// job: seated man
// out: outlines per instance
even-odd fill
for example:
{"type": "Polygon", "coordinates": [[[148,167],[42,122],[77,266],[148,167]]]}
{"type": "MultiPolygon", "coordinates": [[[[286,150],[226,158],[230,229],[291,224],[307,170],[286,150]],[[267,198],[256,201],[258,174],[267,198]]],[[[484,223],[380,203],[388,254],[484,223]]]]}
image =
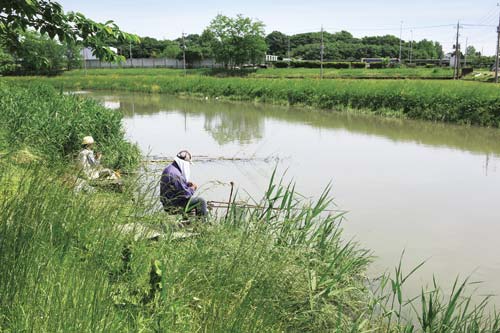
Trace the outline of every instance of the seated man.
{"type": "Polygon", "coordinates": [[[83,138],[82,145],[83,150],[79,153],[78,158],[78,162],[82,172],[88,180],[104,179],[111,180],[115,180],[120,177],[112,170],[105,168],[101,168],[100,161],[101,155],[99,152],[95,157],[93,149],[94,144],[94,140],[92,136],[87,136],[83,138]]]}
{"type": "Polygon", "coordinates": [[[205,200],[200,197],[192,197],[198,186],[190,181],[190,177],[191,155],[188,151],[184,150],[179,152],[172,163],[165,168],[162,174],[160,184],[160,199],[165,211],[170,212],[174,211],[179,208],[186,212],[189,212],[195,209],[196,215],[205,216],[207,215],[207,205],[205,200]]]}

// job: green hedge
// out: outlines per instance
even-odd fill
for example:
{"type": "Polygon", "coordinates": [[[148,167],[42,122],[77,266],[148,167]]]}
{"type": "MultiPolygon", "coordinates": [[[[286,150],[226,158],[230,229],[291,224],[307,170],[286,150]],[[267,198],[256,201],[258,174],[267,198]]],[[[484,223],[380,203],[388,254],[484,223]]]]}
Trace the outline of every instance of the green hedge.
{"type": "MultiPolygon", "coordinates": [[[[295,68],[320,68],[321,66],[321,62],[319,61],[292,61],[290,65],[295,68]]],[[[323,67],[326,68],[343,69],[347,69],[351,68],[350,63],[351,62],[323,62],[323,67]]],[[[286,66],[280,67],[283,65],[281,64],[277,66],[275,66],[279,68],[288,67],[286,66]]]]}
{"type": "Polygon", "coordinates": [[[282,61],[278,61],[273,64],[275,68],[288,68],[289,64],[288,62],[282,61]]]}
{"type": "Polygon", "coordinates": [[[366,63],[364,62],[351,62],[351,68],[366,68],[366,63]]]}
{"type": "Polygon", "coordinates": [[[369,66],[370,69],[376,69],[387,68],[387,64],[380,62],[376,62],[378,63],[370,63],[369,66]]]}

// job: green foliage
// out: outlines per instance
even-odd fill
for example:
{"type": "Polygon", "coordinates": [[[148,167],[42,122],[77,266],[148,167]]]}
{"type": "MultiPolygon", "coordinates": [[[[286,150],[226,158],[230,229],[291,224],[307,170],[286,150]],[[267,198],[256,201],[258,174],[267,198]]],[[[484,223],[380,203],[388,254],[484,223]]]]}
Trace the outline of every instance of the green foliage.
{"type": "Polygon", "coordinates": [[[499,331],[500,319],[497,313],[487,314],[488,296],[474,307],[466,290],[470,283],[457,281],[446,298],[435,281],[431,288],[423,289],[420,299],[408,299],[405,290],[406,282],[420,265],[408,273],[403,272],[400,263],[393,274],[369,281],[364,275],[371,260],[370,251],[361,249],[357,243],[343,241],[340,225],[344,215],[323,214],[330,203],[327,189],[315,203],[301,202],[294,186],[281,183],[272,178],[258,209],[244,209],[231,205],[227,219],[212,219],[212,225],[194,225],[198,236],[180,240],[175,238],[175,218],[151,211],[153,197],[137,189],[138,200],[131,204],[123,196],[74,194],[70,184],[62,181],[59,175],[67,170],[35,166],[20,168],[3,160],[0,165],[0,260],[4,265],[0,273],[0,323],[6,332],[34,331],[39,332],[148,332],[153,331],[196,332],[386,332],[401,333],[424,332],[463,333],[470,332],[485,333],[499,331]],[[138,240],[122,232],[125,223],[136,223],[140,215],[143,226],[156,229],[163,225],[163,237],[157,242],[138,240]]]}
{"type": "Polygon", "coordinates": [[[73,158],[81,148],[81,140],[84,136],[92,135],[97,143],[98,150],[103,152],[106,164],[114,168],[131,169],[139,163],[139,153],[137,147],[125,141],[121,121],[121,114],[105,108],[95,101],[74,96],[62,95],[50,86],[38,84],[29,85],[25,88],[12,84],[0,83],[0,109],[1,129],[5,131],[7,140],[11,147],[19,149],[26,146],[43,155],[46,160],[53,161],[73,158]]]}
{"type": "MultiPolygon", "coordinates": [[[[224,96],[231,99],[256,100],[264,102],[307,105],[324,109],[346,108],[370,110],[376,114],[397,114],[408,118],[496,127],[500,127],[500,92],[495,86],[472,82],[392,80],[317,80],[311,79],[297,80],[228,78],[222,79],[191,75],[185,77],[160,75],[124,75],[120,77],[101,75],[93,76],[63,76],[45,80],[57,86],[63,85],[67,88],[108,89],[179,94],[188,94],[215,97],[224,96]]],[[[376,73],[404,70],[402,69],[387,69],[383,70],[367,69],[376,73]]],[[[15,81],[23,82],[21,77],[15,81]]]]}
{"type": "Polygon", "coordinates": [[[273,65],[275,68],[288,68],[289,66],[289,62],[285,61],[277,61],[279,62],[274,62],[273,65]]]}
{"type": "Polygon", "coordinates": [[[233,68],[247,63],[258,64],[262,62],[265,52],[267,48],[264,37],[264,24],[259,21],[254,21],[241,15],[232,18],[219,14],[212,21],[204,33],[205,37],[211,41],[211,48],[217,61],[221,63],[227,68],[233,68]]]}
{"type": "Polygon", "coordinates": [[[26,32],[21,37],[21,41],[14,52],[16,59],[18,59],[18,66],[13,74],[22,75],[53,75],[60,74],[65,66],[67,65],[66,58],[66,52],[71,50],[68,50],[61,44],[51,39],[47,36],[32,32],[26,32]]]}
{"type": "Polygon", "coordinates": [[[0,75],[7,74],[15,71],[16,67],[14,59],[10,53],[6,52],[1,46],[0,49],[0,75]]]}
{"type": "Polygon", "coordinates": [[[388,65],[386,63],[382,62],[373,62],[375,63],[370,63],[368,68],[372,69],[376,69],[387,68],[388,65]]]}
{"type": "Polygon", "coordinates": [[[366,68],[366,63],[362,62],[351,62],[351,68],[364,68],[362,69],[366,68]]]}
{"type": "Polygon", "coordinates": [[[268,54],[275,55],[283,57],[287,56],[289,36],[286,35],[278,31],[273,31],[264,38],[268,47],[268,54]]]}
{"type": "MultiPolygon", "coordinates": [[[[291,67],[298,68],[320,68],[321,66],[321,62],[319,61],[292,61],[291,63],[291,67]]],[[[323,62],[323,67],[326,68],[346,69],[350,68],[350,63],[348,62],[323,62]]]]}
{"type": "Polygon", "coordinates": [[[16,49],[19,43],[18,36],[20,32],[25,32],[29,29],[34,29],[42,34],[46,34],[53,40],[56,36],[60,42],[79,43],[92,48],[95,55],[99,58],[108,61],[115,61],[123,59],[117,55],[109,48],[109,43],[113,41],[121,43],[138,41],[138,37],[121,31],[113,21],[108,21],[104,23],[99,23],[86,18],[83,14],[70,12],[65,14],[61,5],[55,1],[47,0],[23,0],[19,1],[2,1],[0,7],[2,15],[0,17],[0,38],[4,39],[12,51],[16,49]]]}
{"type": "Polygon", "coordinates": [[[348,62],[324,62],[323,67],[326,68],[347,69],[350,68],[350,63],[348,62]]]}
{"type": "MultiPolygon", "coordinates": [[[[399,38],[390,35],[355,38],[347,30],[335,33],[323,32],[324,47],[324,59],[331,61],[351,61],[358,60],[369,57],[382,57],[397,58],[399,55],[399,38]]],[[[321,32],[310,32],[290,36],[291,53],[294,58],[298,58],[306,60],[320,60],[321,32]]],[[[413,43],[413,52],[414,58],[425,59],[440,59],[443,55],[442,46],[437,42],[428,41],[424,40],[413,43]]],[[[268,36],[268,40],[273,43],[273,50],[275,54],[279,55],[286,54],[288,45],[283,44],[282,39],[278,39],[280,32],[274,32],[268,36]]],[[[410,48],[410,41],[403,41],[403,54],[407,54],[410,48]]]]}
{"type": "Polygon", "coordinates": [[[291,61],[291,67],[298,68],[320,68],[321,66],[321,62],[319,61],[291,61]]]}
{"type": "Polygon", "coordinates": [[[182,52],[181,48],[177,42],[168,42],[161,52],[158,56],[159,57],[171,58],[172,59],[178,58],[179,54],[183,53],[182,52]]]}

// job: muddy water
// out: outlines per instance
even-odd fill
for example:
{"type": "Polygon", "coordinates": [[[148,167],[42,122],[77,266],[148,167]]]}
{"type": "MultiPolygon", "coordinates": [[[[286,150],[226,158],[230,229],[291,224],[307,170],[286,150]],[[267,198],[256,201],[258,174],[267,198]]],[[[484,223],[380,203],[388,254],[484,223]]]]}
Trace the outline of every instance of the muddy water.
{"type": "MultiPolygon", "coordinates": [[[[418,271],[408,287],[410,292],[418,293],[420,285],[430,283],[433,273],[444,286],[451,284],[457,275],[483,281],[479,292],[500,294],[500,256],[500,130],[463,127],[431,123],[269,106],[183,99],[168,96],[98,92],[89,94],[103,101],[107,106],[121,110],[125,115],[124,121],[128,137],[138,143],[144,153],[154,156],[173,156],[179,149],[188,148],[194,155],[252,159],[243,161],[200,161],[193,166],[192,177],[201,187],[202,195],[213,200],[225,200],[229,192],[228,181],[236,181],[241,196],[261,197],[276,165],[280,174],[286,171],[285,179],[295,181],[299,192],[307,197],[318,196],[330,181],[333,186],[333,195],[339,208],[350,211],[344,225],[346,238],[355,238],[363,247],[371,249],[377,257],[369,273],[375,275],[396,265],[401,252],[405,248],[404,266],[408,269],[425,260],[426,264],[418,271]]],[[[500,304],[497,296],[495,303],[500,304]]]]}

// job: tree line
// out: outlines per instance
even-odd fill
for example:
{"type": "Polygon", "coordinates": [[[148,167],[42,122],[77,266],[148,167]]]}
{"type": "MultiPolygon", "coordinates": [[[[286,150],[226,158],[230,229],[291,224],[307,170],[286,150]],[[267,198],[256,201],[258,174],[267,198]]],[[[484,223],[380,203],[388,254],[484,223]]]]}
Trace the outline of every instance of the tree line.
{"type": "MultiPolygon", "coordinates": [[[[418,41],[402,41],[397,37],[390,35],[357,38],[347,31],[331,33],[327,32],[313,32],[290,35],[275,31],[265,35],[263,22],[239,15],[232,17],[217,15],[201,34],[190,34],[171,40],[160,40],[150,37],[139,37],[121,32],[111,21],[104,24],[96,23],[79,14],[70,13],[64,14],[61,7],[50,1],[14,2],[1,10],[12,15],[5,18],[0,15],[0,73],[25,74],[57,74],[63,70],[78,67],[82,65],[81,48],[89,45],[100,59],[114,61],[122,61],[127,58],[175,58],[181,60],[185,57],[188,65],[204,59],[214,59],[228,69],[248,64],[261,64],[266,53],[278,56],[279,59],[290,58],[297,60],[319,60],[321,47],[323,38],[324,61],[358,61],[362,58],[399,58],[400,42],[402,47],[402,60],[408,59],[411,48],[412,59],[441,59],[444,55],[442,45],[438,42],[425,39],[418,41]],[[71,35],[71,30],[65,31],[64,27],[72,24],[82,30],[79,34],[71,35]],[[33,18],[33,9],[40,12],[31,23],[26,19],[33,18]],[[49,9],[54,12],[48,16],[46,3],[50,4],[49,9]],[[115,47],[118,51],[116,55],[111,52],[110,47],[115,47]],[[50,22],[61,15],[60,21],[50,22]],[[36,4],[33,8],[29,4],[36,4]],[[19,16],[17,22],[15,14],[19,16]]],[[[471,46],[466,52],[472,65],[475,61],[489,63],[491,59],[486,59],[471,46]]]]}

